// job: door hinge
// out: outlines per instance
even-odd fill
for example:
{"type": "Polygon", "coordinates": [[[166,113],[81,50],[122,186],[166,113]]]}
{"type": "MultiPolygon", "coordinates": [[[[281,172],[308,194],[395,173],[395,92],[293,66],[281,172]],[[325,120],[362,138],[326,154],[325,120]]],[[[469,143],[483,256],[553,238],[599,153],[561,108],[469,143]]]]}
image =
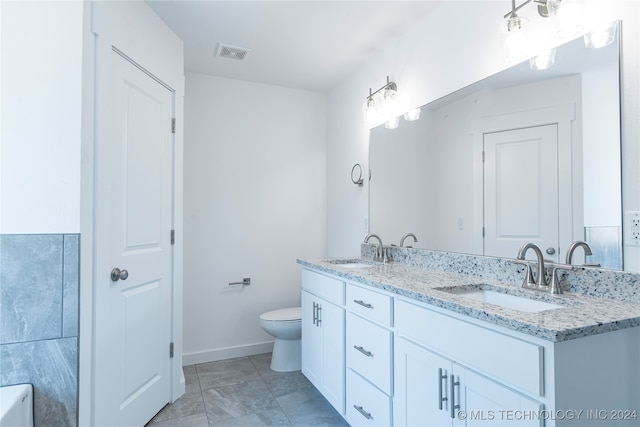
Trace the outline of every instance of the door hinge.
{"type": "Polygon", "coordinates": [[[485,228],[483,225],[482,230],[482,236],[484,239],[485,235],[485,228]]]}
{"type": "Polygon", "coordinates": [[[175,243],[175,230],[172,229],[170,233],[170,241],[171,245],[174,245],[175,243]]]}
{"type": "Polygon", "coordinates": [[[485,153],[483,150],[482,155],[482,162],[485,162],[485,153]]]}
{"type": "Polygon", "coordinates": [[[171,342],[169,348],[169,354],[170,358],[173,358],[174,356],[174,344],[175,343],[171,342]]]}
{"type": "Polygon", "coordinates": [[[172,118],[171,123],[171,132],[175,134],[176,130],[176,119],[174,118],[172,118]]]}

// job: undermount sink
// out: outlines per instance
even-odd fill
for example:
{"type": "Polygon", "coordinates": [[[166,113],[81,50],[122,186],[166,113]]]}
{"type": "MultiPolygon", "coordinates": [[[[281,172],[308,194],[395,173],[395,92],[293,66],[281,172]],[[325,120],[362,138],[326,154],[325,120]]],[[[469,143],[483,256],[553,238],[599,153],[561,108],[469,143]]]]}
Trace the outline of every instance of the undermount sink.
{"type": "Polygon", "coordinates": [[[524,312],[539,312],[549,310],[564,308],[564,306],[523,296],[516,296],[488,285],[486,286],[468,286],[458,287],[440,288],[438,289],[467,298],[478,301],[506,308],[524,312]]]}
{"type": "Polygon", "coordinates": [[[334,259],[327,262],[338,265],[342,267],[349,268],[369,268],[374,266],[373,264],[365,263],[358,259],[334,259]]]}

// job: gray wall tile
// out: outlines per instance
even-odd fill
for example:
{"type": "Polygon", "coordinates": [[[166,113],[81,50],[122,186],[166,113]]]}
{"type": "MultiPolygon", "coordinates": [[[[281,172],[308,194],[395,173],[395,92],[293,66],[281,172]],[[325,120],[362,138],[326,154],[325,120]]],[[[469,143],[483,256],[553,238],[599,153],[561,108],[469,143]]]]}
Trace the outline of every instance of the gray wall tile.
{"type": "Polygon", "coordinates": [[[79,235],[75,234],[71,235],[67,234],[64,238],[63,281],[63,318],[62,316],[63,328],[62,333],[64,337],[74,337],[78,336],[79,322],[78,316],[79,304],[78,300],[79,296],[79,235]]]}
{"type": "Polygon", "coordinates": [[[63,235],[1,235],[0,240],[0,343],[12,343],[57,338],[61,337],[62,329],[62,279],[63,235]]]}
{"type": "Polygon", "coordinates": [[[78,357],[77,336],[78,332],[79,247],[80,237],[75,235],[0,235],[0,386],[31,382],[34,386],[34,420],[36,426],[76,426],[78,387],[77,377],[78,357]],[[61,338],[63,333],[67,338],[61,338]]]}
{"type": "Polygon", "coordinates": [[[34,424],[39,427],[52,426],[77,426],[77,338],[65,338],[63,339],[35,341],[31,342],[0,345],[0,386],[24,383],[30,383],[34,385],[34,424]]]}

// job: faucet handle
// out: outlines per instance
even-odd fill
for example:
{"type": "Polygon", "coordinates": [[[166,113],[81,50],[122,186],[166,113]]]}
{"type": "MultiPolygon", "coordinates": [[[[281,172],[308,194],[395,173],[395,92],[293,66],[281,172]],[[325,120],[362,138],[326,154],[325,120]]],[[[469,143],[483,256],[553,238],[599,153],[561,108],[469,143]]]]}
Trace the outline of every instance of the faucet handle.
{"type": "Polygon", "coordinates": [[[562,294],[563,292],[557,273],[558,270],[572,271],[575,270],[575,267],[571,265],[564,265],[558,264],[553,266],[551,277],[551,282],[549,285],[549,292],[553,294],[562,294]]]}
{"type": "Polygon", "coordinates": [[[526,268],[526,275],[522,285],[524,287],[536,287],[536,283],[533,274],[531,266],[529,262],[524,260],[515,260],[514,262],[515,264],[524,265],[526,268]]]}

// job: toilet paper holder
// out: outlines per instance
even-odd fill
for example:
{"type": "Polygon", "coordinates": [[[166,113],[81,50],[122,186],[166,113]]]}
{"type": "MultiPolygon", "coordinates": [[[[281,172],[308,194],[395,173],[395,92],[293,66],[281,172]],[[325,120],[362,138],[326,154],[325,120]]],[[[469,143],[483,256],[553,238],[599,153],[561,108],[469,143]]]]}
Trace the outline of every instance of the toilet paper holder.
{"type": "Polygon", "coordinates": [[[228,286],[235,286],[239,285],[246,286],[250,285],[251,279],[249,278],[242,278],[244,279],[240,282],[230,282],[229,281],[228,286]]]}

